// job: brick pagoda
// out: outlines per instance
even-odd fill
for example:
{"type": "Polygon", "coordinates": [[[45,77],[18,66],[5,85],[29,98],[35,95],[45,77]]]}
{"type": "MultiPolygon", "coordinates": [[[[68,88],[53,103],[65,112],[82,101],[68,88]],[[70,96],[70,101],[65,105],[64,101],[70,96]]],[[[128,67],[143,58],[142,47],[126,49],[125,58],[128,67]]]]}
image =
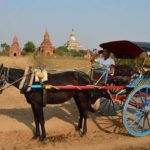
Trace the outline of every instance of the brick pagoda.
{"type": "Polygon", "coordinates": [[[20,48],[17,36],[14,36],[12,44],[9,50],[9,55],[12,56],[20,56],[21,54],[21,48],[20,48]]]}
{"type": "Polygon", "coordinates": [[[44,39],[39,48],[38,49],[38,53],[45,56],[49,56],[53,55],[54,49],[54,47],[53,47],[51,42],[50,39],[48,31],[46,30],[45,34],[44,35],[44,39]]]}

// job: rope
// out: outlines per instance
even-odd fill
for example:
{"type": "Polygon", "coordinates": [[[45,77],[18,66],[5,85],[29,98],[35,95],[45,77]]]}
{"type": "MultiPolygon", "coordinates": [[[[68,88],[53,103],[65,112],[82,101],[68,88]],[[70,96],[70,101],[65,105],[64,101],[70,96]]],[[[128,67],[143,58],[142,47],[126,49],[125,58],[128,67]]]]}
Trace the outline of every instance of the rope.
{"type": "MultiPolygon", "coordinates": [[[[21,80],[28,75],[31,74],[31,73],[27,73],[29,74],[24,75],[20,78],[13,82],[7,86],[2,87],[0,90],[1,91],[2,91],[10,87],[21,80]]],[[[91,65],[89,65],[85,67],[76,68],[72,69],[68,69],[64,70],[63,68],[63,70],[59,69],[59,72],[69,71],[82,70],[82,69],[91,67],[91,65]]],[[[58,73],[58,68],[57,70],[55,69],[45,69],[48,71],[57,71],[58,73]]],[[[35,70],[34,72],[32,72],[32,74],[36,72],[35,70]]],[[[8,77],[8,71],[7,73],[7,77],[6,78],[8,77]]],[[[79,89],[81,90],[80,87],[79,89]]],[[[9,68],[8,67],[8,69],[9,69],[9,68]]]]}
{"type": "MultiPolygon", "coordinates": [[[[1,88],[0,91],[2,91],[10,87],[21,80],[28,75],[31,74],[31,73],[29,73],[25,75],[13,82],[7,86],[1,88]]],[[[36,71],[32,72],[32,74],[35,73],[35,72],[36,71]]]]}

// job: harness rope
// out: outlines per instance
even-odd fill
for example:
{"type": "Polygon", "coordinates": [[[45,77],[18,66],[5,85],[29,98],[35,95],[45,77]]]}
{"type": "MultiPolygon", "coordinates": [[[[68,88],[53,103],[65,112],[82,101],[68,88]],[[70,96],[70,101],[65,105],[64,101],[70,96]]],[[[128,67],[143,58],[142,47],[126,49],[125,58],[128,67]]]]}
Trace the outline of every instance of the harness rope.
{"type": "MultiPolygon", "coordinates": [[[[21,80],[25,77],[29,75],[35,73],[35,71],[33,72],[31,73],[31,72],[27,74],[22,76],[22,77],[11,83],[7,86],[1,88],[0,91],[4,91],[6,89],[10,87],[21,80]]],[[[9,72],[9,67],[7,71],[7,76],[5,76],[5,80],[7,83],[9,72]]]]}
{"type": "MultiPolygon", "coordinates": [[[[0,91],[4,91],[6,89],[10,87],[21,80],[25,77],[29,75],[38,72],[36,71],[31,72],[33,73],[28,73],[25,75],[24,75],[15,81],[6,86],[5,86],[1,88],[0,87],[0,91]]],[[[81,68],[77,67],[79,68],[69,69],[64,70],[58,69],[60,70],[56,69],[47,69],[45,70],[52,71],[59,71],[57,72],[71,71],[80,70],[91,67],[93,65],[89,65],[85,67],[79,67],[81,68]]],[[[8,67],[7,74],[5,76],[5,81],[9,80],[8,79],[9,73],[9,69],[8,67]]]]}

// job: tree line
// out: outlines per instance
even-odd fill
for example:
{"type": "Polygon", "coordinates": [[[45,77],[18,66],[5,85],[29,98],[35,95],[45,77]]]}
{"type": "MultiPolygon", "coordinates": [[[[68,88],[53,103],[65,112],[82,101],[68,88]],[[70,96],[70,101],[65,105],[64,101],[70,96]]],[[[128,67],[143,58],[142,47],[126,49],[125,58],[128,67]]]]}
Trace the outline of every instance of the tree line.
{"type": "MultiPolygon", "coordinates": [[[[30,41],[28,41],[24,46],[22,52],[24,53],[28,53],[31,52],[29,53],[34,52],[36,51],[36,47],[34,43],[30,41]]],[[[9,54],[10,45],[5,42],[1,44],[0,45],[0,53],[5,55],[9,54]]]]}
{"type": "MultiPolygon", "coordinates": [[[[55,48],[54,53],[59,55],[62,56],[69,56],[78,57],[82,57],[84,56],[86,52],[85,50],[81,50],[77,52],[76,50],[68,50],[65,46],[61,46],[57,48],[55,48]]],[[[25,55],[29,53],[36,53],[37,51],[37,49],[35,45],[32,41],[28,41],[28,42],[24,44],[24,46],[22,50],[22,54],[25,55]]],[[[0,55],[9,55],[9,53],[10,45],[6,43],[2,43],[1,45],[0,43],[0,55]]]]}

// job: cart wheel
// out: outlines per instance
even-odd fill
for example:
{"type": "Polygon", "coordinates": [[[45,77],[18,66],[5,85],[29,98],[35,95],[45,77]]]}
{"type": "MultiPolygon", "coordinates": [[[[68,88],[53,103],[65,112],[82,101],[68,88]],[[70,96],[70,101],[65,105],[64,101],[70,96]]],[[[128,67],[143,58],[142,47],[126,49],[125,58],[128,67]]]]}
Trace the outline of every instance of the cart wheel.
{"type": "Polygon", "coordinates": [[[120,109],[121,111],[123,107],[122,106],[122,105],[117,102],[113,102],[113,100],[105,98],[102,98],[100,102],[100,107],[98,112],[101,114],[105,116],[113,116],[117,115],[120,111],[120,109]]]}
{"type": "MultiPolygon", "coordinates": [[[[109,97],[111,98],[102,98],[100,102],[100,106],[99,111],[102,115],[107,116],[114,116],[118,114],[123,108],[124,103],[119,101],[114,102],[114,101],[111,97],[111,96],[109,97]]],[[[107,91],[108,95],[110,95],[112,94],[115,95],[117,94],[120,95],[125,94],[125,90],[121,92],[121,90],[119,89],[109,89],[111,90],[107,91]],[[117,93],[121,93],[119,94],[117,93]]],[[[112,83],[108,85],[106,86],[116,86],[112,83]]]]}
{"type": "Polygon", "coordinates": [[[149,134],[150,134],[150,84],[143,84],[145,85],[140,85],[140,86],[136,88],[129,94],[124,106],[123,113],[123,120],[125,128],[126,128],[131,135],[136,136],[143,136],[149,134]]]}

